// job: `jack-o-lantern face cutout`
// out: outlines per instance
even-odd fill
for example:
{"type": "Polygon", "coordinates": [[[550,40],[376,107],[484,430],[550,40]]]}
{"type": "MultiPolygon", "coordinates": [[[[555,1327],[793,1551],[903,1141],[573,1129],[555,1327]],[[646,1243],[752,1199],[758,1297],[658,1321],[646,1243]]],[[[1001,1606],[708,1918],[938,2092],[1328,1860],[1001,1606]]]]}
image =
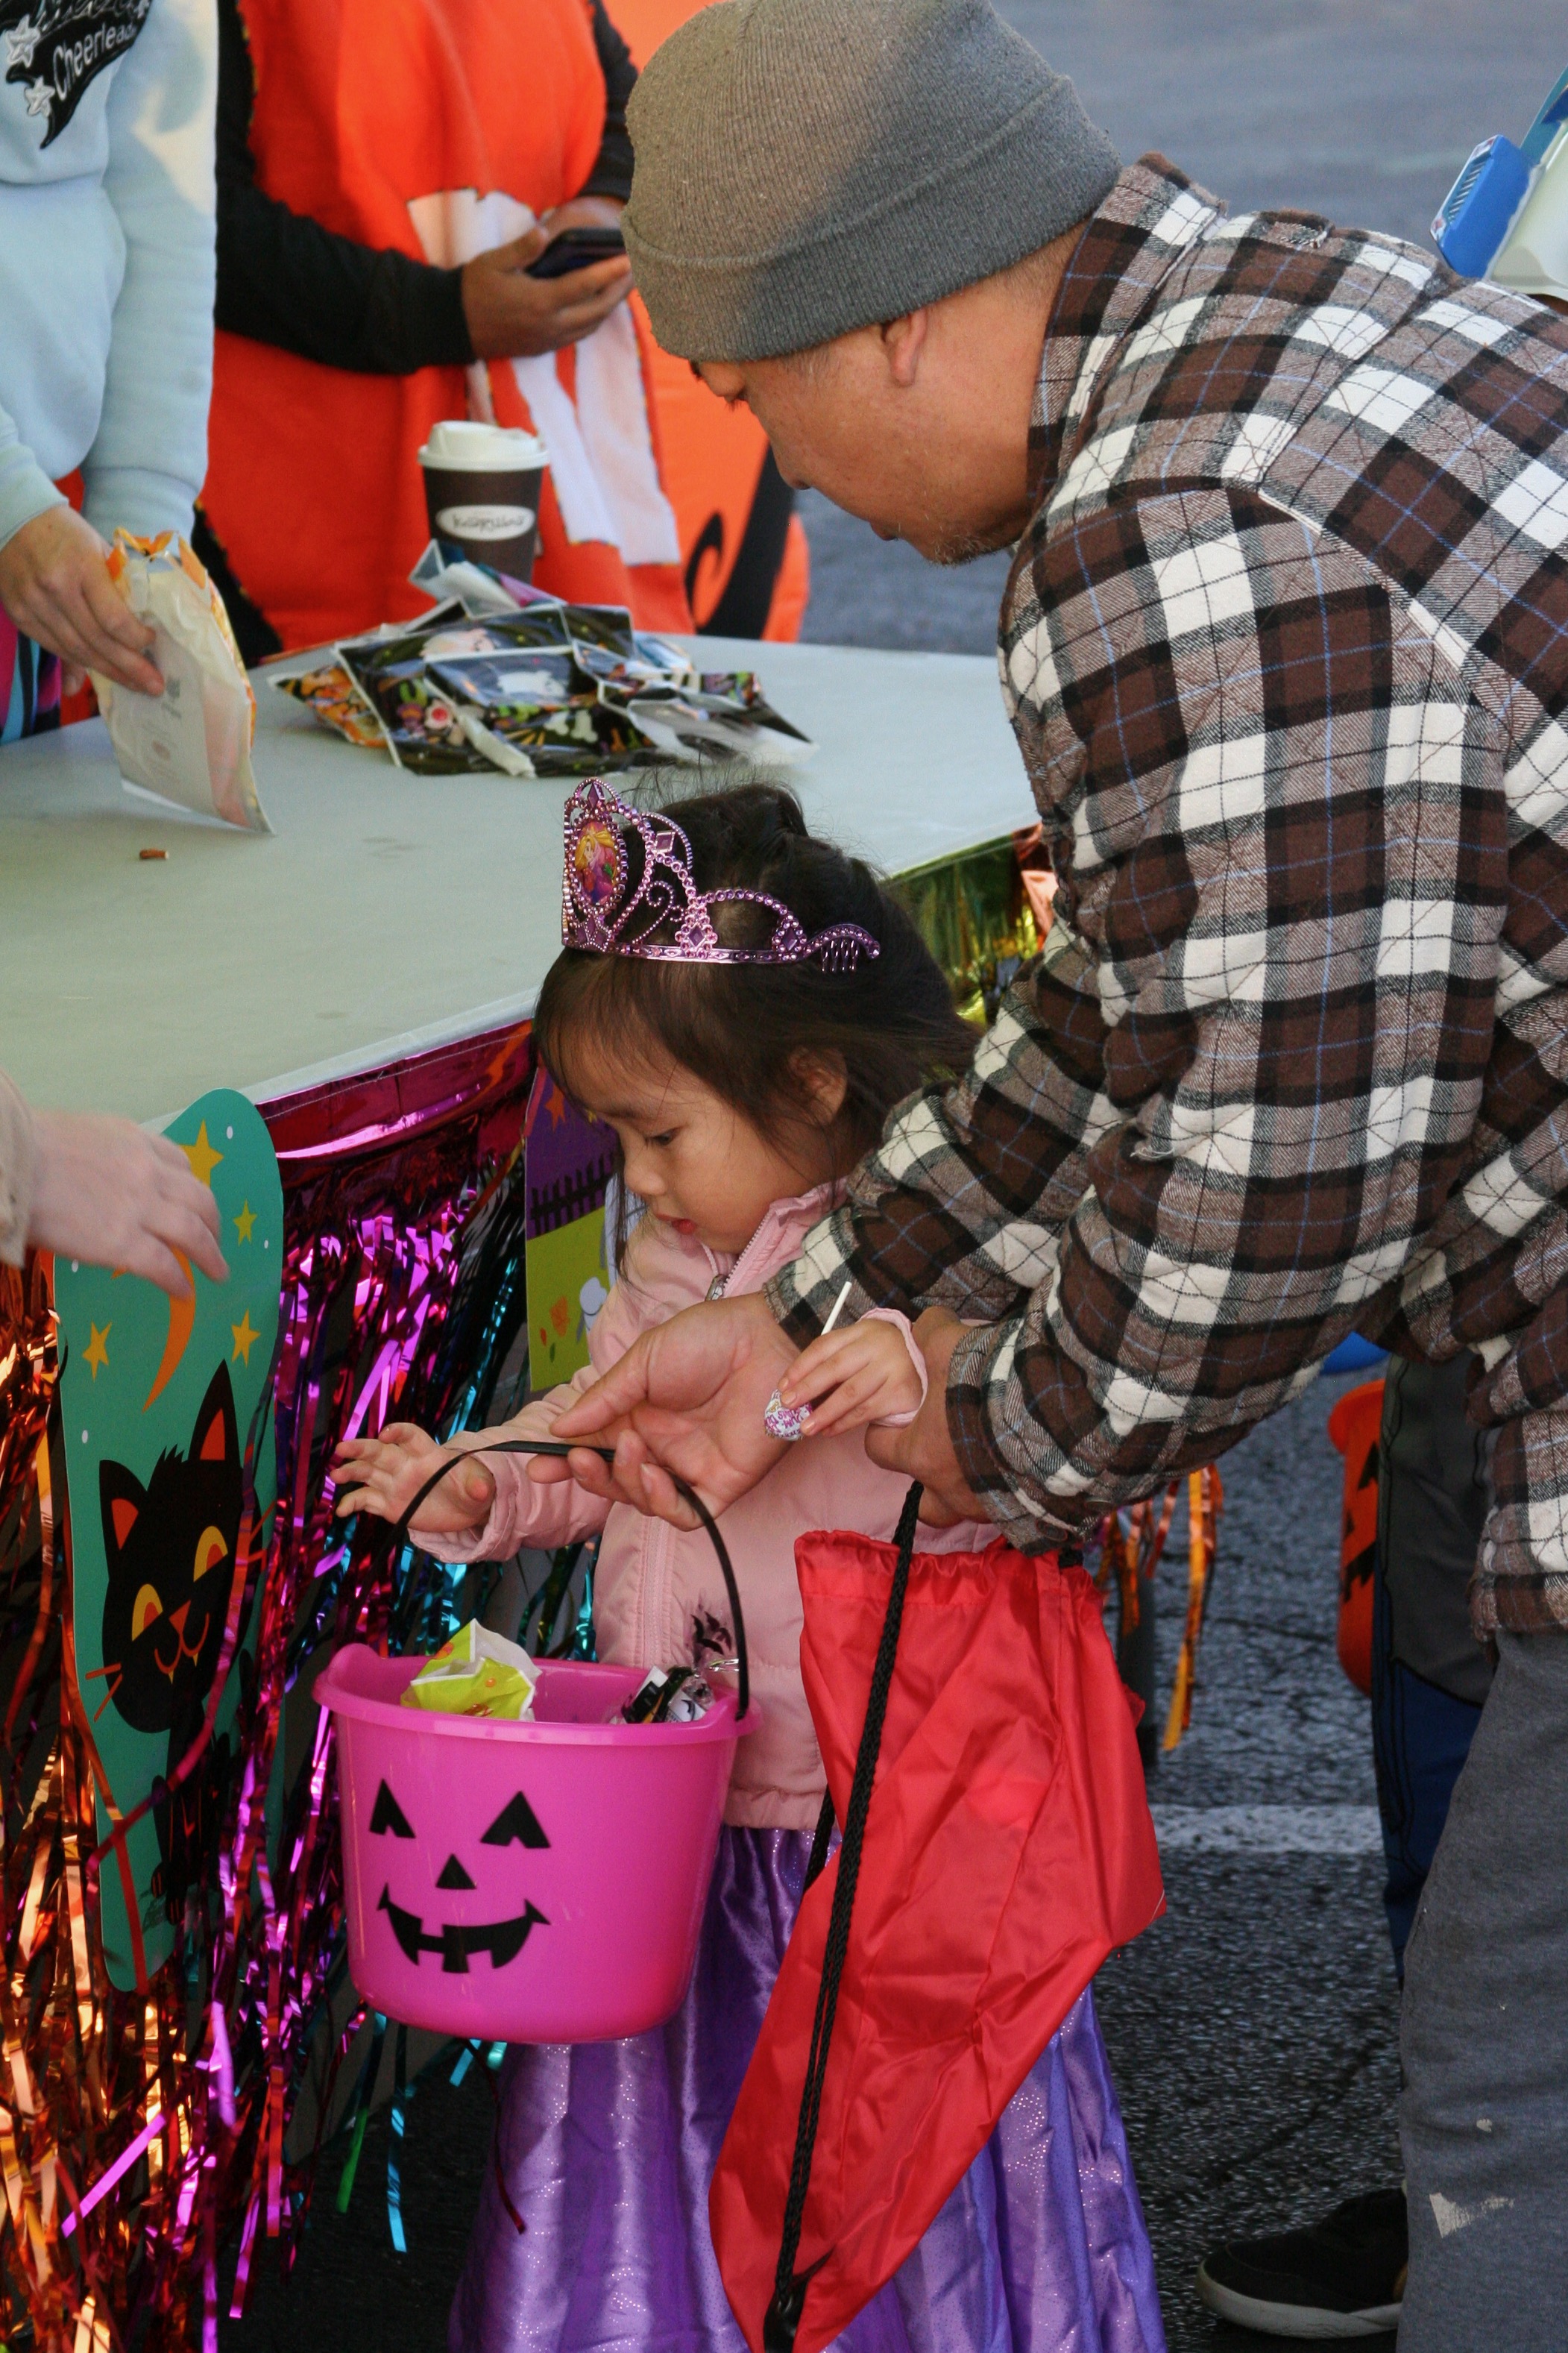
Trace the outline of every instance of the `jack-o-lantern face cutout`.
{"type": "MultiPolygon", "coordinates": [[[[417,1966],[425,1953],[440,1954],[444,1973],[467,1974],[471,1957],[488,1952],[494,1969],[504,1968],[518,1957],[534,1926],[549,1924],[546,1916],[530,1901],[521,1914],[501,1921],[479,1925],[447,1924],[432,1934],[426,1932],[424,1915],[395,1905],[385,1883],[378,1908],[387,1914],[394,1936],[407,1959],[417,1966]]],[[[479,1838],[480,1845],[504,1847],[515,1843],[538,1850],[551,1844],[524,1793],[519,1790],[479,1838]]],[[[384,1778],[379,1786],[369,1826],[370,1835],[413,1840],[416,1834],[384,1778]]],[[[477,1884],[455,1853],[449,1853],[435,1885],[443,1890],[473,1891],[477,1884]]]]}

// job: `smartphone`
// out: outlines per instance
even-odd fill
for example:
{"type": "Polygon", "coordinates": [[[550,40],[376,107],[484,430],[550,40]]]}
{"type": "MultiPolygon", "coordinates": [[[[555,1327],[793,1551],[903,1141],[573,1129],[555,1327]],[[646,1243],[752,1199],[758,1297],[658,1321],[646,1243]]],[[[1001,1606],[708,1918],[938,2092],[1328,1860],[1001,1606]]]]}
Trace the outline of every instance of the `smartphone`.
{"type": "Polygon", "coordinates": [[[620,228],[608,226],[571,226],[553,239],[525,272],[538,280],[555,279],[623,255],[626,248],[620,228]]]}

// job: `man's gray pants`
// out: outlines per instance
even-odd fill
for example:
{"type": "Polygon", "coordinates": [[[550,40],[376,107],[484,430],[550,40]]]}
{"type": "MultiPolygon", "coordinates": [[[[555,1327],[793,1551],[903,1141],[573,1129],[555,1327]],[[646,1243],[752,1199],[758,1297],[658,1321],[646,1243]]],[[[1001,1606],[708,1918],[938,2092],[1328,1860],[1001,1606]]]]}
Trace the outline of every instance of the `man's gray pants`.
{"type": "Polygon", "coordinates": [[[1410,2264],[1398,2353],[1563,2353],[1568,2345],[1568,1633],[1500,1637],[1500,1662],[1422,1897],[1408,1950],[1400,2034],[1405,2081],[1400,2120],[1409,2200],[1410,2264]]]}

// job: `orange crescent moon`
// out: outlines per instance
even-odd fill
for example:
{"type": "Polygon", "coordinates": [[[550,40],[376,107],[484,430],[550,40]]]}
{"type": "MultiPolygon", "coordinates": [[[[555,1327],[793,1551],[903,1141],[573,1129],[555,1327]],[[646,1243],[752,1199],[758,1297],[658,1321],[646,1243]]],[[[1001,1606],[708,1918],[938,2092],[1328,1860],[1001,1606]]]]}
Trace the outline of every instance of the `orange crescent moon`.
{"type": "Polygon", "coordinates": [[[182,1251],[174,1252],[191,1287],[189,1298],[183,1300],[171,1297],[169,1332],[163,1359],[142,1410],[147,1411],[167,1385],[182,1360],[193,1332],[195,1311],[194,1278],[190,1262],[182,1251]]]}

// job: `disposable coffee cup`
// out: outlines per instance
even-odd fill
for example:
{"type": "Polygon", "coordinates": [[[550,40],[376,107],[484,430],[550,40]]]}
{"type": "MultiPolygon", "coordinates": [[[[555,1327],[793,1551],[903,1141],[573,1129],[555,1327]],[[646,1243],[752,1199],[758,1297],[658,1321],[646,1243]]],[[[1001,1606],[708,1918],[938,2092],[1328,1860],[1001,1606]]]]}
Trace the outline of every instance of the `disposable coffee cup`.
{"type": "Polygon", "coordinates": [[[466,557],[521,581],[530,581],[536,554],[539,500],[547,455],[542,440],[528,431],[463,420],[442,420],[434,425],[418,456],[423,473],[431,535],[458,546],[466,557]]]}

